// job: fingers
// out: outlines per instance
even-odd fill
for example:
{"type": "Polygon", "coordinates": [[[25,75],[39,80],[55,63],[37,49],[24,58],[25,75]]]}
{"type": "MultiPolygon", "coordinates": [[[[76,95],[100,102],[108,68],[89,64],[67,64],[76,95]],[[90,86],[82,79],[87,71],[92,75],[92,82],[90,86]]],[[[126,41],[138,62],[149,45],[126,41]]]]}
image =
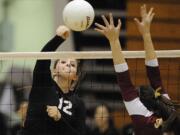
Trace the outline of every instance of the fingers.
{"type": "Polygon", "coordinates": [[[70,36],[70,32],[69,31],[65,31],[63,35],[64,35],[65,38],[68,38],[70,36]]]}
{"type": "Polygon", "coordinates": [[[61,38],[67,39],[69,37],[70,33],[70,29],[67,27],[63,25],[61,25],[57,28],[56,33],[57,35],[63,37],[61,38]]]}
{"type": "Polygon", "coordinates": [[[52,118],[56,121],[57,121],[61,118],[61,114],[57,107],[58,106],[51,106],[47,105],[47,109],[46,109],[48,116],[52,118]]]}
{"type": "Polygon", "coordinates": [[[54,117],[57,113],[58,112],[50,111],[49,110],[48,114],[50,117],[54,117]]]}
{"type": "Polygon", "coordinates": [[[134,18],[135,23],[138,25],[141,23],[137,18],[134,18]]]}
{"type": "Polygon", "coordinates": [[[94,30],[102,34],[104,34],[104,30],[103,30],[96,28],[94,30]]]}
{"type": "Polygon", "coordinates": [[[107,28],[102,25],[97,23],[95,23],[95,26],[99,27],[98,28],[103,30],[107,28]]]}
{"type": "Polygon", "coordinates": [[[155,13],[152,13],[150,17],[151,22],[154,17],[155,13]]]}
{"type": "Polygon", "coordinates": [[[104,22],[107,27],[110,25],[108,21],[104,15],[102,15],[102,18],[104,22]]]}
{"type": "Polygon", "coordinates": [[[162,124],[163,122],[162,118],[160,118],[156,119],[155,125],[154,123],[155,128],[159,128],[162,124]]]}
{"type": "MultiPolygon", "coordinates": [[[[146,5],[142,5],[144,6],[141,6],[141,13],[142,21],[147,20],[145,19],[149,19],[151,22],[155,14],[153,11],[154,10],[153,6],[152,9],[151,7],[148,13],[147,14],[147,10],[146,5]]],[[[135,21],[136,23],[138,22],[136,21],[135,21]]]]}
{"type": "Polygon", "coordinates": [[[156,14],[153,12],[154,8],[151,8],[150,11],[149,11],[147,16],[150,20],[151,22],[154,16],[156,14]]]}
{"type": "Polygon", "coordinates": [[[114,22],[112,13],[109,13],[110,25],[114,26],[114,22]]]}
{"type": "Polygon", "coordinates": [[[113,18],[113,16],[111,12],[109,15],[109,23],[108,21],[103,14],[102,18],[105,24],[104,26],[100,24],[96,23],[95,24],[96,28],[94,30],[104,35],[107,39],[111,41],[120,37],[119,36],[120,31],[119,33],[121,26],[121,21],[119,18],[118,23],[118,24],[115,28],[113,18]]]}
{"type": "Polygon", "coordinates": [[[102,25],[97,23],[95,23],[95,26],[98,28],[93,29],[96,31],[102,34],[103,34],[105,29],[107,28],[102,25]]]}
{"type": "MultiPolygon", "coordinates": [[[[109,13],[109,23],[108,21],[104,15],[102,15],[102,18],[106,26],[106,27],[100,24],[96,23],[94,24],[99,28],[95,28],[95,30],[102,33],[102,31],[106,29],[107,28],[109,28],[109,26],[114,27],[114,22],[112,13],[109,13]]],[[[121,20],[119,19],[118,18],[118,23],[117,27],[120,28],[121,24],[121,20]]]]}
{"type": "Polygon", "coordinates": [[[65,40],[66,39],[70,36],[70,30],[69,29],[65,27],[64,30],[63,32],[62,30],[62,36],[65,40]]]}
{"type": "Polygon", "coordinates": [[[145,3],[142,7],[141,5],[141,17],[144,18],[145,18],[147,14],[146,6],[145,3]]]}
{"type": "Polygon", "coordinates": [[[149,11],[147,16],[151,16],[153,12],[154,8],[151,8],[150,11],[149,11]]]}
{"type": "Polygon", "coordinates": [[[57,116],[58,112],[57,107],[55,106],[48,106],[47,104],[47,109],[46,110],[48,114],[48,116],[52,117],[53,118],[57,116]]]}
{"type": "Polygon", "coordinates": [[[118,29],[120,30],[121,26],[121,21],[122,20],[118,19],[118,23],[117,28],[118,29]]]}
{"type": "Polygon", "coordinates": [[[114,27],[114,20],[113,20],[113,16],[112,13],[109,13],[109,22],[107,19],[104,15],[102,15],[102,18],[105,24],[105,26],[102,25],[100,24],[96,23],[95,24],[99,28],[103,30],[109,27],[109,26],[113,26],[114,27]],[[106,27],[105,27],[106,26],[106,27]]]}
{"type": "Polygon", "coordinates": [[[150,11],[149,11],[147,16],[148,16],[150,20],[152,20],[155,14],[154,11],[153,13],[154,8],[151,8],[150,11]]]}
{"type": "Polygon", "coordinates": [[[47,107],[46,111],[48,112],[52,110],[57,110],[57,107],[55,106],[51,106],[47,105],[47,107]]]}
{"type": "Polygon", "coordinates": [[[47,105],[47,111],[50,110],[51,106],[47,105]]]}

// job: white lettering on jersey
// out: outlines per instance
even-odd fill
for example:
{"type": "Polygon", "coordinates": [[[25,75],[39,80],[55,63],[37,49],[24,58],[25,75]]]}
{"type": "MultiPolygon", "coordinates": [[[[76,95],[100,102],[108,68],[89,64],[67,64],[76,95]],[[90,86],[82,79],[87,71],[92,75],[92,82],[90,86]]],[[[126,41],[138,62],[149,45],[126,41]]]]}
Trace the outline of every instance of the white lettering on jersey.
{"type": "Polygon", "coordinates": [[[72,115],[72,112],[70,111],[72,107],[72,105],[71,101],[65,100],[64,101],[62,97],[61,99],[60,97],[59,102],[58,108],[64,112],[69,115],[72,115]]]}

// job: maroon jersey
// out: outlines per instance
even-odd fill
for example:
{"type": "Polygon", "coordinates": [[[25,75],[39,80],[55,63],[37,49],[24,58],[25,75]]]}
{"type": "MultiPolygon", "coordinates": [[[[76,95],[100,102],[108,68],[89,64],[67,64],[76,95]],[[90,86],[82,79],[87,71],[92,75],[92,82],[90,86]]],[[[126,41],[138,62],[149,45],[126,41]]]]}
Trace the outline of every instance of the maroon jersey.
{"type": "Polygon", "coordinates": [[[163,95],[169,98],[166,91],[163,86],[162,83],[161,77],[160,74],[159,66],[151,67],[153,66],[146,66],[147,75],[149,79],[151,85],[153,89],[157,89],[157,88],[161,87],[161,91],[163,95]]]}
{"type": "MultiPolygon", "coordinates": [[[[143,104],[140,100],[139,97],[138,92],[134,85],[132,83],[128,69],[129,68],[123,65],[127,64],[126,63],[118,65],[118,68],[123,68],[125,69],[116,70],[117,74],[118,83],[120,87],[122,96],[127,110],[129,114],[131,117],[135,130],[135,135],[160,135],[162,134],[160,130],[155,128],[154,126],[154,122],[155,124],[157,118],[154,113],[148,110],[143,104]]],[[[162,85],[162,81],[161,81],[159,69],[158,65],[156,66],[146,66],[147,68],[147,74],[150,81],[151,86],[155,89],[159,88],[160,86],[163,90],[163,94],[167,94],[166,93],[162,85]]],[[[117,67],[114,68],[117,69],[117,67]]]]}

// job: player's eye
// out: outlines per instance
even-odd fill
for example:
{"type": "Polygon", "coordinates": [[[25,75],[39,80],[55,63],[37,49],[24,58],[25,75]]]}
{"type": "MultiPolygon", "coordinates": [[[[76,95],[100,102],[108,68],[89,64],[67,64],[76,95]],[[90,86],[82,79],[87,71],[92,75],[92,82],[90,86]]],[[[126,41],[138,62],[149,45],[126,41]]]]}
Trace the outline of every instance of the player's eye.
{"type": "Polygon", "coordinates": [[[71,64],[72,67],[75,67],[75,64],[71,64]]]}
{"type": "Polygon", "coordinates": [[[67,62],[65,61],[61,61],[62,64],[65,64],[67,62]]]}

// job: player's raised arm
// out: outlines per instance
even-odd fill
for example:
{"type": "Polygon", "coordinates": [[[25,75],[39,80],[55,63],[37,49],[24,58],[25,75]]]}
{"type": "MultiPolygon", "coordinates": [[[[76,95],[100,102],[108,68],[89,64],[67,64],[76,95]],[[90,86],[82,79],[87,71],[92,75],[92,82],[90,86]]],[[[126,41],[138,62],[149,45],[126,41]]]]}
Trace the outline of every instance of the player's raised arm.
{"type": "Polygon", "coordinates": [[[113,17],[111,13],[109,15],[109,20],[107,20],[107,18],[103,15],[102,14],[102,18],[105,24],[105,26],[104,26],[100,24],[96,23],[94,24],[98,27],[94,29],[99,32],[105,36],[109,41],[112,52],[113,59],[114,63],[114,65],[125,63],[125,60],[123,55],[121,51],[122,50],[121,45],[119,39],[121,25],[121,21],[119,18],[118,23],[118,25],[116,26],[114,26],[113,17]]]}
{"type": "Polygon", "coordinates": [[[150,9],[149,12],[147,12],[146,5],[142,5],[140,10],[141,16],[141,21],[136,18],[134,19],[137,25],[139,31],[143,38],[144,44],[145,53],[145,57],[146,61],[152,60],[157,58],[156,55],[153,44],[151,37],[150,29],[151,27],[151,23],[153,18],[155,14],[153,11],[153,8],[150,9]]]}
{"type": "MultiPolygon", "coordinates": [[[[48,83],[51,79],[51,73],[50,68],[51,60],[37,60],[33,73],[33,85],[36,86],[44,84],[48,84],[47,81],[48,83]]],[[[65,27],[67,26],[61,25],[56,29],[56,35],[47,43],[46,44],[42,49],[41,52],[45,52],[56,51],[56,50],[64,41],[65,40],[69,37],[70,32],[69,28],[65,27]]]]}

